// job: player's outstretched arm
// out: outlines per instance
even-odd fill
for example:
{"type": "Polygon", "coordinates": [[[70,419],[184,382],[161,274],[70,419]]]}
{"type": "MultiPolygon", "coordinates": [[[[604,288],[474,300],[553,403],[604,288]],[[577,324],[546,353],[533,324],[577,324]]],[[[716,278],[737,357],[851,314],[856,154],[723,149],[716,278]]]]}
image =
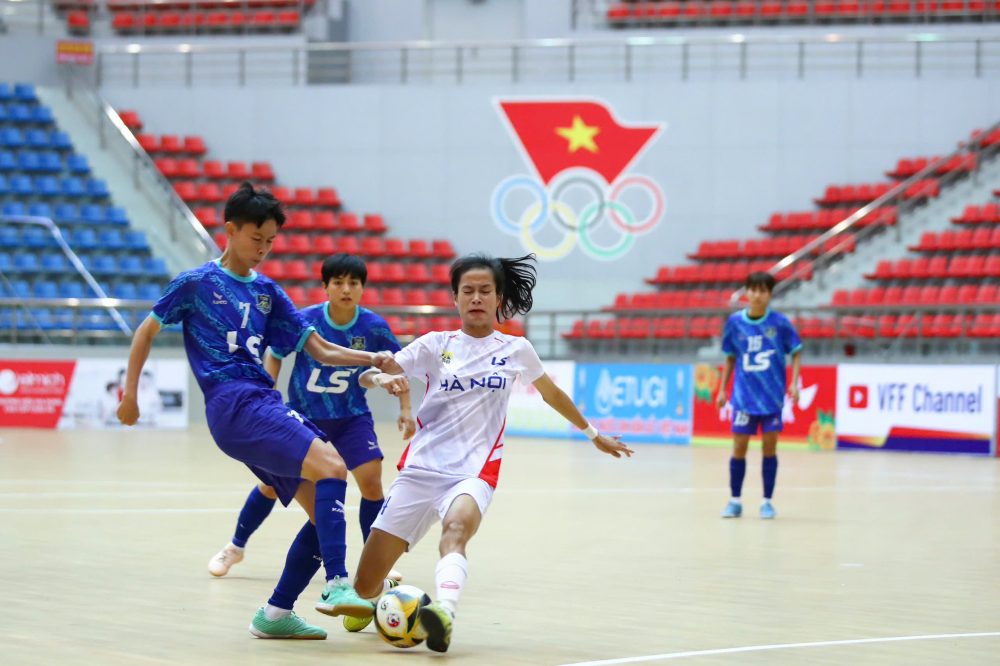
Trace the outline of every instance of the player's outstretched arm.
{"type": "Polygon", "coordinates": [[[532,384],[542,396],[544,401],[575,426],[589,435],[593,444],[601,451],[618,458],[622,455],[629,457],[635,452],[620,441],[620,437],[601,434],[589,424],[566,393],[555,384],[548,375],[544,374],[532,384]]]}
{"type": "Polygon", "coordinates": [[[371,369],[366,371],[359,376],[359,384],[366,389],[370,389],[378,387],[382,388],[392,395],[397,396],[407,396],[408,402],[409,386],[408,381],[405,376],[386,373],[375,369],[371,369]]]}
{"type": "Polygon", "coordinates": [[[130,350],[123,396],[117,410],[117,417],[122,424],[131,426],[137,422],[140,415],[137,400],[138,385],[140,376],[145,363],[148,358],[154,339],[161,329],[159,322],[153,316],[148,316],[134,332],[130,350]]]}
{"type": "Polygon", "coordinates": [[[391,359],[391,354],[387,352],[381,352],[374,354],[370,352],[346,348],[328,341],[314,331],[307,340],[303,348],[311,356],[318,361],[326,365],[337,366],[370,366],[381,367],[387,356],[391,359]]]}

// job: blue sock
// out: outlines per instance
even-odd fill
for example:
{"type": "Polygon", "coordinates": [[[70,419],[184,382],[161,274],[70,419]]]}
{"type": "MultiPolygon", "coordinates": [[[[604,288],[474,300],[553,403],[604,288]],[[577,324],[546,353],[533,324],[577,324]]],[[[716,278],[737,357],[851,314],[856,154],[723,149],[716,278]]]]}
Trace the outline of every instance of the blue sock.
{"type": "Polygon", "coordinates": [[[345,565],[346,553],[346,524],[344,506],[347,484],[346,480],[338,479],[324,479],[316,483],[314,512],[316,523],[316,530],[326,572],[326,581],[338,576],[346,579],[347,573],[345,565]]]}
{"type": "Polygon", "coordinates": [[[730,478],[731,496],[734,498],[740,498],[746,470],[746,459],[730,458],[730,478]]]}
{"type": "Polygon", "coordinates": [[[312,578],[319,569],[321,562],[319,543],[315,526],[307,521],[293,541],[287,554],[285,566],[277,585],[268,603],[279,608],[291,610],[300,594],[305,590],[312,578]]]}
{"type": "Polygon", "coordinates": [[[763,493],[764,498],[770,500],[772,497],[775,485],[778,466],[778,461],[777,456],[771,456],[769,457],[763,457],[762,461],[763,493]]]}
{"type": "Polygon", "coordinates": [[[359,521],[363,537],[363,541],[367,541],[372,525],[384,503],[384,498],[377,500],[370,500],[362,498],[360,503],[359,512],[359,521]]]}
{"type": "Polygon", "coordinates": [[[274,506],[275,500],[268,498],[261,493],[258,487],[254,487],[247,498],[239,515],[235,533],[231,543],[241,548],[245,547],[247,541],[250,537],[260,526],[270,513],[274,506]]]}

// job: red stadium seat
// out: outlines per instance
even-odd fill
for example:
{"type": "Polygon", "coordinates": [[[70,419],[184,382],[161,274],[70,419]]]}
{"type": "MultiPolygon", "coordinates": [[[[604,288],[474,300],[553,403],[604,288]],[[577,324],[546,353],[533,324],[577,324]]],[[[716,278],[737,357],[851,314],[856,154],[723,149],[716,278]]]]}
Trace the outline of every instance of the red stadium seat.
{"type": "Polygon", "coordinates": [[[370,233],[380,234],[386,231],[387,227],[381,215],[377,214],[365,214],[363,217],[363,226],[364,230],[370,233]]]}
{"type": "Polygon", "coordinates": [[[336,208],[342,205],[337,192],[334,188],[318,188],[316,192],[316,205],[325,206],[336,208]]]}

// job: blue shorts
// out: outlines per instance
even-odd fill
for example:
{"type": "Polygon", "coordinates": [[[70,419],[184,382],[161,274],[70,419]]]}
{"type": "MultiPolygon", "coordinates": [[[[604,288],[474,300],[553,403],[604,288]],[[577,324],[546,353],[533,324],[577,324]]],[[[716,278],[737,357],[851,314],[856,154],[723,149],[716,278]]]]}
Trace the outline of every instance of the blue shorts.
{"type": "Polygon", "coordinates": [[[324,438],[331,442],[343,459],[348,470],[353,470],[362,465],[373,460],[381,460],[385,457],[379,447],[377,438],[375,433],[372,415],[369,413],[337,419],[314,419],[313,423],[324,433],[324,438]]]}
{"type": "Polygon", "coordinates": [[[756,435],[759,429],[761,433],[780,432],[784,429],[781,412],[769,414],[751,414],[740,411],[733,411],[731,431],[735,434],[756,435]]]}
{"type": "Polygon", "coordinates": [[[300,475],[303,462],[314,439],[327,440],[327,436],[309,421],[283,404],[281,394],[276,390],[239,382],[233,382],[216,389],[206,401],[206,412],[209,429],[217,445],[227,455],[244,463],[264,483],[273,487],[282,503],[287,506],[293,498],[301,481],[300,475]]]}

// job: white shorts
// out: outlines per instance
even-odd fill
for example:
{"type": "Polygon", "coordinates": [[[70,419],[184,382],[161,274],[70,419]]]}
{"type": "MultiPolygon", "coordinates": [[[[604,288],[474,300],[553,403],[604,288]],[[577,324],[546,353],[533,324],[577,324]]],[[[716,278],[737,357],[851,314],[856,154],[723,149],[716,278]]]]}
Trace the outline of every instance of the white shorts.
{"type": "Polygon", "coordinates": [[[410,549],[425,535],[432,525],[442,520],[456,498],[463,494],[471,496],[484,516],[492,499],[494,488],[480,478],[458,477],[444,475],[434,472],[404,467],[388,490],[383,508],[372,525],[372,529],[378,529],[405,540],[410,549]]]}

